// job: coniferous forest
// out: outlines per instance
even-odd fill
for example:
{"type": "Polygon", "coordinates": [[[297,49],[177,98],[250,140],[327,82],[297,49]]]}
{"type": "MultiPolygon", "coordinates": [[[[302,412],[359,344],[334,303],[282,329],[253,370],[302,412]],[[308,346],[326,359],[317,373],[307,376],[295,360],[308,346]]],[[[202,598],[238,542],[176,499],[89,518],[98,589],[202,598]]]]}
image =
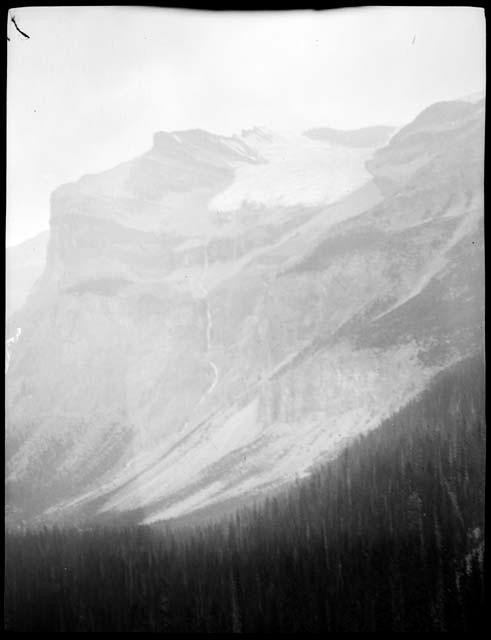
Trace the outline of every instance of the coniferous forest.
{"type": "Polygon", "coordinates": [[[482,625],[484,602],[484,519],[485,437],[484,364],[481,356],[463,361],[438,376],[428,390],[373,431],[351,444],[338,458],[317,468],[312,475],[253,507],[243,509],[230,518],[191,527],[99,527],[6,532],[5,627],[11,631],[292,632],[399,631],[473,632],[482,625]]]}

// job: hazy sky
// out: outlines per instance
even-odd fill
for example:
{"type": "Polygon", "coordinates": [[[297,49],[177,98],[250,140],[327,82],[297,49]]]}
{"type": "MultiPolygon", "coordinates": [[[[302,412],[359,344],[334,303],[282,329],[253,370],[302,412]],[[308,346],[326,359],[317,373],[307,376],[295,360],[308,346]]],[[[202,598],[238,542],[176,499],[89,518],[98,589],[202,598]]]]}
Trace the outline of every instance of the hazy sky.
{"type": "Polygon", "coordinates": [[[228,135],[254,125],[299,129],[322,125],[347,129],[374,124],[403,125],[419,112],[434,101],[456,98],[485,89],[485,22],[482,8],[369,8],[319,12],[223,13],[131,7],[57,7],[14,9],[17,25],[31,37],[24,38],[8,23],[8,111],[7,245],[15,244],[49,227],[49,195],[58,185],[110,167],[148,149],[155,131],[200,127],[228,135]]]}

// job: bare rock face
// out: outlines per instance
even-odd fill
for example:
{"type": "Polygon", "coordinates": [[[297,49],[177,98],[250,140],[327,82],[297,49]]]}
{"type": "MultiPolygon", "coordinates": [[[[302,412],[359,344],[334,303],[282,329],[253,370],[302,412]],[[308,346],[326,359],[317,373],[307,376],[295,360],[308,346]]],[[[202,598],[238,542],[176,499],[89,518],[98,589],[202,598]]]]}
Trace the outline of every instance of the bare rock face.
{"type": "Polygon", "coordinates": [[[349,439],[369,429],[420,392],[435,372],[483,346],[483,103],[454,102],[431,106],[380,149],[312,137],[280,135],[256,129],[231,138],[195,131],[156,134],[153,148],[138,159],[57,190],[53,195],[47,266],[25,305],[10,318],[7,337],[22,329],[11,350],[6,389],[7,429],[7,506],[9,519],[70,521],[131,513],[138,521],[155,522],[263,493],[309,471],[313,464],[336,454],[349,439]]]}
{"type": "Polygon", "coordinates": [[[46,255],[49,232],[45,231],[26,241],[6,249],[6,317],[8,318],[23,306],[31,290],[38,278],[42,275],[46,262],[46,255]]]}
{"type": "Polygon", "coordinates": [[[426,109],[410,124],[393,136],[388,145],[377,152],[367,165],[370,171],[374,174],[378,185],[386,192],[394,192],[410,182],[417,184],[420,190],[431,185],[436,195],[438,188],[448,190],[450,180],[457,180],[453,190],[469,190],[482,184],[483,171],[484,123],[484,99],[475,104],[462,101],[436,103],[426,109]]]}

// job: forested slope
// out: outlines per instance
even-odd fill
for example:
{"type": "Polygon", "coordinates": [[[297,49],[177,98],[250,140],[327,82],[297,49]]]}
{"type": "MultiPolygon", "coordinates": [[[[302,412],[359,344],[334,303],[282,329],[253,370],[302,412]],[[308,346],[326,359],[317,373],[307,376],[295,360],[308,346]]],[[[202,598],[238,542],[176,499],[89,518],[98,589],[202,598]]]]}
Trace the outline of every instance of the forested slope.
{"type": "Polygon", "coordinates": [[[370,434],[357,440],[338,459],[321,467],[286,491],[251,509],[245,509],[228,521],[199,527],[158,531],[149,527],[118,529],[16,531],[7,533],[5,608],[7,628],[16,631],[193,631],[197,632],[454,631],[478,630],[484,606],[483,583],[485,446],[484,367],[482,357],[473,357],[440,374],[428,390],[370,434]]]}

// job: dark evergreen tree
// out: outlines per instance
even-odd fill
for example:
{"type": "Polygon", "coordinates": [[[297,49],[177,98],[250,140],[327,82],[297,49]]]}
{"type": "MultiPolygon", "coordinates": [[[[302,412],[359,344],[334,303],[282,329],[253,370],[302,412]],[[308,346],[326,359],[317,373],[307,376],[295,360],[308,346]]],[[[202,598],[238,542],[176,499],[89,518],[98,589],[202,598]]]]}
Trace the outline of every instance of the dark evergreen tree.
{"type": "Polygon", "coordinates": [[[94,631],[213,632],[338,632],[342,631],[403,632],[475,632],[484,621],[484,498],[485,452],[484,369],[481,357],[465,360],[437,377],[432,387],[376,429],[350,445],[339,458],[321,466],[285,490],[235,514],[231,519],[190,527],[177,522],[160,528],[120,526],[6,531],[4,609],[6,630],[21,632],[94,631]]]}

